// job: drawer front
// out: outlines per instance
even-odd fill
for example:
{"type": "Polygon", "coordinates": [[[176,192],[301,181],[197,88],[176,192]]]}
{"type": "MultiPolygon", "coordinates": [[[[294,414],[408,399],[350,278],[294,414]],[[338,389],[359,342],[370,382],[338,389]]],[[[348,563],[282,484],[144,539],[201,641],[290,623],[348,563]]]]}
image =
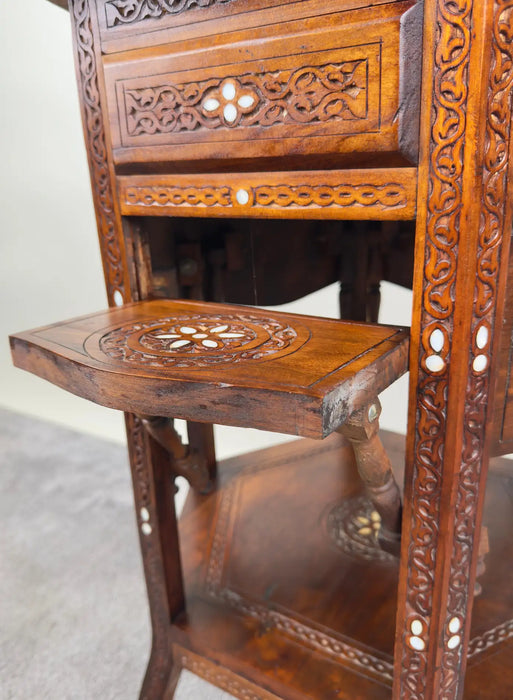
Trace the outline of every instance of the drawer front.
{"type": "Polygon", "coordinates": [[[369,23],[366,13],[350,13],[356,21],[321,27],[296,34],[209,48],[195,44],[192,51],[106,62],[105,69],[114,154],[116,163],[179,161],[239,161],[246,158],[264,158],[324,155],[332,158],[347,153],[397,150],[397,125],[393,122],[398,106],[399,78],[398,60],[399,42],[399,17],[387,18],[377,23],[369,23]]]}

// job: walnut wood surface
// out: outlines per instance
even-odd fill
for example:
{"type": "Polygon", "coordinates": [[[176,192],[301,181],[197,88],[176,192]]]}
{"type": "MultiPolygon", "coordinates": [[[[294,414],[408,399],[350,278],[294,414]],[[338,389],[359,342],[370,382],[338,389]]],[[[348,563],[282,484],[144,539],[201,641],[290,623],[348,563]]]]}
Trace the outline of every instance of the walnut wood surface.
{"type": "Polygon", "coordinates": [[[169,416],[267,429],[320,438],[334,430],[363,402],[383,390],[407,369],[408,332],[402,329],[262,311],[253,308],[180,301],[155,301],[138,303],[39,329],[12,337],[14,363],[81,396],[116,409],[140,414],[169,416]]]}
{"type": "MultiPolygon", "coordinates": [[[[188,593],[187,617],[177,619],[173,634],[175,642],[201,656],[204,662],[190,669],[240,698],[248,697],[234,684],[231,691],[218,663],[236,673],[241,684],[246,677],[264,691],[253,689],[254,697],[266,697],[269,692],[285,700],[391,698],[398,562],[395,558],[381,558],[373,535],[359,535],[357,529],[366,530],[365,511],[362,507],[363,486],[357,475],[352,452],[337,434],[322,442],[301,441],[224,461],[219,466],[218,492],[203,498],[191,493],[180,523],[185,580],[188,593]]],[[[513,696],[513,673],[510,661],[513,648],[513,592],[510,585],[510,564],[513,548],[509,533],[513,524],[513,477],[506,461],[497,461],[489,474],[485,522],[490,530],[491,549],[482,583],[484,592],[475,602],[469,648],[469,665],[464,694],[465,700],[495,700],[513,696]]],[[[404,437],[384,432],[382,436],[399,484],[402,480],[404,437]]]]}

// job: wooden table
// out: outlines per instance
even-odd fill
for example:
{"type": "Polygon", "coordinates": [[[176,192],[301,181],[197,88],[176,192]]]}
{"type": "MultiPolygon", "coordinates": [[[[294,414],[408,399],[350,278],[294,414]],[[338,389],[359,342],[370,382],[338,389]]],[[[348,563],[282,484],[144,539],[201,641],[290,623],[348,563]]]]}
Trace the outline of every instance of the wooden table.
{"type": "MultiPolygon", "coordinates": [[[[307,251],[311,236],[336,242],[338,221],[349,221],[354,241],[387,228],[382,222],[416,221],[410,364],[411,373],[401,558],[399,566],[364,539],[344,505],[360,498],[352,458],[339,438],[230,461],[219,468],[219,488],[213,496],[191,495],[181,525],[186,607],[174,584],[179,567],[165,454],[145,433],[140,419],[127,413],[128,438],[154,634],[152,654],[141,697],[156,698],[172,692],[180,667],[187,667],[240,698],[390,697],[425,699],[462,697],[467,657],[469,661],[465,698],[505,698],[513,695],[510,572],[511,478],[503,471],[492,476],[487,491],[491,554],[471,621],[489,454],[509,451],[513,439],[509,387],[509,359],[512,318],[507,314],[512,198],[507,196],[510,176],[513,0],[425,0],[319,2],[151,0],[70,0],[77,71],[107,291],[113,307],[160,294],[245,302],[242,282],[227,299],[226,269],[247,277],[253,237],[299,231],[307,251]]],[[[212,433],[201,423],[190,424],[190,446],[214,462],[212,433]]],[[[322,254],[313,286],[344,275],[333,264],[341,251],[322,254]]],[[[306,285],[287,280],[272,298],[283,298],[306,285]]],[[[373,528],[372,512],[360,512],[360,530],[373,528]]]]}

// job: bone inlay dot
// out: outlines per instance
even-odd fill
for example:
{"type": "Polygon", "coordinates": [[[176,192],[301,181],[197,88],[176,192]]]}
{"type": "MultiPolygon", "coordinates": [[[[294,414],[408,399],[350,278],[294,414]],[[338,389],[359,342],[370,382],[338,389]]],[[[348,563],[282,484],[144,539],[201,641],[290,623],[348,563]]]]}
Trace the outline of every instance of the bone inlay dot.
{"type": "Polygon", "coordinates": [[[413,620],[411,624],[411,629],[412,633],[416,636],[422,634],[423,630],[423,626],[421,621],[419,620],[413,620]]]}
{"type": "Polygon", "coordinates": [[[243,95],[237,101],[239,106],[244,109],[245,108],[249,108],[253,105],[254,101],[255,101],[253,97],[249,95],[243,95]]]}
{"type": "Polygon", "coordinates": [[[461,622],[457,617],[453,617],[450,621],[448,626],[450,633],[454,635],[454,634],[458,633],[461,627],[461,622]]]}
{"type": "Polygon", "coordinates": [[[113,299],[116,306],[121,306],[124,304],[124,300],[122,295],[120,291],[116,289],[113,295],[113,299]]]}
{"type": "Polygon", "coordinates": [[[236,193],[236,198],[237,202],[241,205],[246,205],[249,201],[249,194],[246,190],[242,189],[239,189],[236,193]]]}
{"type": "Polygon", "coordinates": [[[234,122],[237,116],[237,111],[236,107],[232,104],[226,104],[223,110],[224,118],[225,118],[227,122],[234,122]]]}
{"type": "Polygon", "coordinates": [[[473,367],[474,371],[478,372],[482,372],[486,369],[488,362],[488,360],[486,356],[482,354],[475,356],[473,363],[473,367]]]}
{"type": "Polygon", "coordinates": [[[369,407],[368,412],[368,418],[369,422],[373,422],[377,418],[378,414],[378,409],[376,405],[377,404],[373,404],[369,407]]]}
{"type": "Polygon", "coordinates": [[[142,507],[140,510],[140,515],[141,519],[145,522],[148,522],[150,518],[150,515],[148,510],[146,507],[142,507]]]}
{"type": "Polygon", "coordinates": [[[192,327],[184,326],[183,325],[180,329],[180,331],[184,334],[192,334],[196,333],[196,329],[192,327]]]}
{"type": "Polygon", "coordinates": [[[222,94],[225,100],[233,100],[235,96],[236,92],[236,90],[235,86],[232,82],[228,82],[223,85],[222,90],[222,94]]]}
{"type": "Polygon", "coordinates": [[[449,640],[447,644],[448,648],[452,650],[456,648],[460,645],[461,639],[459,635],[453,635],[449,640]]]}
{"type": "Polygon", "coordinates": [[[203,104],[203,108],[207,111],[215,111],[220,105],[219,101],[213,98],[208,98],[203,104]]]}
{"type": "Polygon", "coordinates": [[[444,336],[443,332],[439,329],[435,329],[430,336],[430,344],[432,348],[435,352],[439,352],[443,349],[444,345],[444,336]]]}
{"type": "Polygon", "coordinates": [[[203,346],[211,348],[215,348],[218,346],[216,342],[212,340],[203,340],[202,343],[203,346]]]}
{"type": "Polygon", "coordinates": [[[487,326],[481,326],[478,331],[476,337],[476,343],[477,347],[481,350],[487,346],[489,338],[489,332],[487,326]]]}
{"type": "Polygon", "coordinates": [[[424,640],[417,636],[412,636],[409,640],[410,645],[414,650],[419,651],[423,651],[425,648],[425,644],[424,640]]]}
{"type": "Polygon", "coordinates": [[[152,528],[150,524],[146,522],[141,525],[141,530],[145,536],[150,535],[152,532],[152,528]]]}
{"type": "Polygon", "coordinates": [[[445,366],[445,362],[440,356],[436,355],[432,355],[427,357],[425,362],[426,366],[430,372],[439,372],[443,370],[445,366]]]}

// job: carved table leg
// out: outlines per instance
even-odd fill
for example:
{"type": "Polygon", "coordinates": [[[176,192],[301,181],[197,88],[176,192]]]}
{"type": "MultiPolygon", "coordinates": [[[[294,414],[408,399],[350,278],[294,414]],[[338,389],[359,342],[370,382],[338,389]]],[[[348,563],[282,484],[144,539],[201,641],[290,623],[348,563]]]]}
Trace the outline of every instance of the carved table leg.
{"type": "Polygon", "coordinates": [[[140,696],[141,700],[155,700],[163,698],[173,671],[170,637],[170,623],[183,611],[185,606],[176,516],[174,504],[174,479],[170,470],[169,455],[146,431],[141,420],[134,415],[126,414],[126,423],[136,512],[143,562],[148,594],[152,627],[152,650],[140,696]]]}
{"type": "Polygon", "coordinates": [[[401,494],[394,477],[389,459],[378,435],[381,404],[376,397],[368,405],[352,414],[348,420],[337,430],[352,443],[359,473],[364,483],[368,496],[373,503],[381,518],[381,526],[378,537],[381,548],[398,556],[400,549],[401,508],[401,494]]]}
{"type": "Polygon", "coordinates": [[[463,696],[488,460],[490,416],[493,405],[498,333],[504,314],[504,299],[513,213],[510,192],[512,164],[513,0],[425,0],[420,164],[419,168],[413,316],[411,333],[409,425],[405,483],[403,531],[396,634],[394,694],[395,699],[454,700],[463,696]]]}

